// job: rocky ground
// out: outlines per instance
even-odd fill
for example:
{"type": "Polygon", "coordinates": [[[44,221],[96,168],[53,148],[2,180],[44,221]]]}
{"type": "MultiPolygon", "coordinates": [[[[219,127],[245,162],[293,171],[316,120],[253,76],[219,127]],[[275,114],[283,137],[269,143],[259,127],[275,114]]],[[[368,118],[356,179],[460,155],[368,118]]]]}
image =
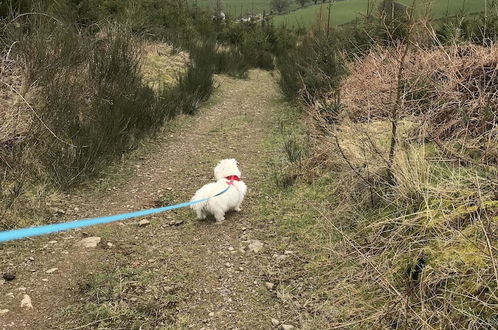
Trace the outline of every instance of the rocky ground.
{"type": "Polygon", "coordinates": [[[263,187],[268,179],[266,162],[272,158],[276,148],[271,141],[276,123],[272,111],[283,102],[270,73],[254,70],[246,81],[219,76],[220,85],[213,97],[195,117],[179,117],[156,138],[115,169],[86,188],[65,197],[59,204],[57,214],[61,221],[130,211],[187,201],[199,187],[212,180],[212,169],[221,158],[235,158],[239,161],[243,179],[250,188],[241,213],[230,213],[223,225],[214,225],[214,220],[196,221],[192,210],[182,209],[150,217],[3,244],[0,261],[3,278],[0,284],[0,329],[91,329],[100,328],[123,329],[269,329],[273,328],[290,329],[299,326],[301,306],[292,298],[296,287],[287,285],[289,267],[299,268],[304,262],[289,237],[279,231],[273,218],[265,216],[262,205],[272,203],[272,198],[263,187]]]}

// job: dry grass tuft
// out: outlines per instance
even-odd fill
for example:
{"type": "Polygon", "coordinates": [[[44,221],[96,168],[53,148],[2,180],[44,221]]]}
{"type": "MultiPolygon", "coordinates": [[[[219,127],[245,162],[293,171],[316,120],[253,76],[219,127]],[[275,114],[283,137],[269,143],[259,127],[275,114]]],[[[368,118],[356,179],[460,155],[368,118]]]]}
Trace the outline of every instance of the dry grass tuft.
{"type": "Polygon", "coordinates": [[[165,85],[169,87],[176,84],[178,75],[185,72],[187,65],[189,61],[189,57],[187,53],[183,51],[176,51],[172,45],[147,42],[140,47],[143,53],[142,68],[143,80],[155,89],[159,89],[165,85]]]}

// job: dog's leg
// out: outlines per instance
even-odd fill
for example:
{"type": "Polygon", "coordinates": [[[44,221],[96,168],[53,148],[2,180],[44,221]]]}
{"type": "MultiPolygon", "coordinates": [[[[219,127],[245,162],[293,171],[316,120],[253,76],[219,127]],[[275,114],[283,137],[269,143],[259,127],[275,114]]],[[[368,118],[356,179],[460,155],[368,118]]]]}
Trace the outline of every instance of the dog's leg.
{"type": "Polygon", "coordinates": [[[206,213],[204,209],[198,209],[196,210],[197,216],[197,220],[202,220],[206,219],[206,213]]]}
{"type": "Polygon", "coordinates": [[[224,218],[225,212],[221,209],[214,209],[216,210],[212,210],[215,218],[216,219],[216,223],[220,223],[225,220],[225,216],[224,218]]]}
{"type": "Polygon", "coordinates": [[[237,212],[240,212],[241,210],[241,208],[242,200],[235,206],[234,210],[237,212]]]}

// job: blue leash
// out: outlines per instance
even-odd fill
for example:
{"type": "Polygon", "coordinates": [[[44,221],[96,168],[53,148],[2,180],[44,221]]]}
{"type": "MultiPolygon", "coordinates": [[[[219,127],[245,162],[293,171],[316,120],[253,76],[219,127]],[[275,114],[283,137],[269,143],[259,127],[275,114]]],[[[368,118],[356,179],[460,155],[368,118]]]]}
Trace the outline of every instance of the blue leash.
{"type": "Polygon", "coordinates": [[[24,228],[0,232],[0,242],[4,242],[19,239],[53,233],[72,229],[79,228],[101,224],[109,223],[122,220],[154,214],[185,207],[207,201],[211,198],[218,196],[226,192],[230,188],[229,184],[228,187],[222,191],[211,197],[193,201],[157,208],[144,210],[109,216],[85,219],[62,223],[59,223],[34,227],[24,228]]]}

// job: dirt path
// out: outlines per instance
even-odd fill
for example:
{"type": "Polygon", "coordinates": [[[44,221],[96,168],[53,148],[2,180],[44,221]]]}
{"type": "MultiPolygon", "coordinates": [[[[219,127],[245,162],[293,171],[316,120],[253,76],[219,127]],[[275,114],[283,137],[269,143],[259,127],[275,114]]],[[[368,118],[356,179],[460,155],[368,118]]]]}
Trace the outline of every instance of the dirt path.
{"type": "Polygon", "coordinates": [[[10,310],[0,316],[0,329],[98,328],[227,329],[271,329],[272,317],[296,325],[296,318],[282,302],[282,291],[277,295],[278,270],[275,264],[294,254],[287,237],[280,237],[272,221],[260,213],[260,201],[268,198],[259,187],[265,182],[266,160],[271,159],[271,152],[265,144],[273,126],[272,111],[280,98],[273,79],[268,72],[252,71],[248,80],[236,80],[225,77],[213,97],[197,116],[178,120],[177,126],[158,137],[158,144],[149,148],[117,176],[108,175],[98,190],[88,188],[78,196],[69,196],[67,218],[109,214],[184,201],[190,198],[197,188],[212,180],[212,168],[219,159],[235,157],[241,165],[242,176],[250,189],[241,213],[231,213],[223,225],[214,225],[212,221],[197,222],[190,210],[184,209],[149,218],[151,225],[140,227],[134,221],[97,227],[8,244],[3,251],[3,269],[15,270],[17,279],[0,284],[0,309],[10,310]],[[97,248],[79,248],[74,243],[86,236],[97,236],[103,239],[97,248]],[[32,299],[33,308],[20,308],[20,302],[25,293],[32,299]],[[260,252],[249,251],[248,246],[257,239],[264,244],[260,252]],[[55,272],[45,272],[56,267],[55,272]]]}

